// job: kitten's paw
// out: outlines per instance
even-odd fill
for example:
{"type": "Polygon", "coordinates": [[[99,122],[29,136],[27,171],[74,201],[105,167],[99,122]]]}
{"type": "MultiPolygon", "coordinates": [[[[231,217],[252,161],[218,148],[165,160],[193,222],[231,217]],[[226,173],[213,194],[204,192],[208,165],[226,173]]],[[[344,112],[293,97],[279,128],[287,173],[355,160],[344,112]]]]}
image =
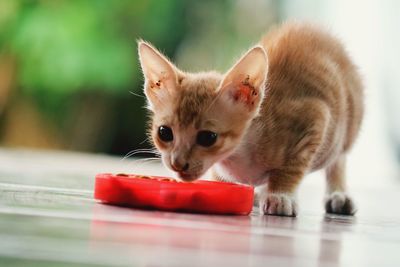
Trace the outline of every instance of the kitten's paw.
{"type": "Polygon", "coordinates": [[[297,214],[297,203],[295,198],[292,194],[274,193],[267,193],[265,196],[260,198],[259,206],[260,208],[260,213],[269,215],[288,216],[295,217],[297,214]]]}
{"type": "Polygon", "coordinates": [[[344,192],[338,192],[338,191],[330,194],[325,197],[325,209],[327,213],[330,213],[346,215],[353,215],[355,214],[357,210],[355,205],[352,199],[344,192]]]}

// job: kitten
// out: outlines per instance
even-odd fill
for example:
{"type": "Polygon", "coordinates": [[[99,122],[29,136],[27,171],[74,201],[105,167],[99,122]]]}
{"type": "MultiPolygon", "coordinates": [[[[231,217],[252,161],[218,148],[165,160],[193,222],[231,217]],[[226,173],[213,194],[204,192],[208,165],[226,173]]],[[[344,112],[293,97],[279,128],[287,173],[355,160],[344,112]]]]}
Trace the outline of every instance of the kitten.
{"type": "Polygon", "coordinates": [[[152,115],[151,134],[154,144],[161,153],[164,164],[176,172],[181,180],[192,181],[200,177],[212,166],[215,179],[250,184],[256,186],[264,185],[260,199],[260,209],[263,214],[290,216],[296,216],[297,212],[295,193],[300,182],[307,173],[323,168],[326,172],[327,188],[325,207],[327,212],[341,214],[355,214],[355,206],[346,191],[345,178],[345,168],[346,156],[358,134],[363,115],[363,91],[360,75],[338,40],[313,26],[295,23],[287,23],[273,30],[263,38],[260,43],[252,48],[225,74],[214,72],[189,73],[181,71],[151,45],[143,41],[139,41],[139,56],[145,79],[144,89],[152,115]]]}

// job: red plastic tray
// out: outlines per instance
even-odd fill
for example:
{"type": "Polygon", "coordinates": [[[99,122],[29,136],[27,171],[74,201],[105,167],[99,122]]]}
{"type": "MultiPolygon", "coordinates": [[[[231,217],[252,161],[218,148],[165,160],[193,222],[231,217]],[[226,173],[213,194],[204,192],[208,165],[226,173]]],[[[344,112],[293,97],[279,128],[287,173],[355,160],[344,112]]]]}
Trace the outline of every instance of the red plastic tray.
{"type": "Polygon", "coordinates": [[[251,212],[253,204],[254,190],[251,186],[220,182],[208,181],[198,181],[190,183],[179,182],[167,177],[150,176],[119,174],[115,175],[111,174],[99,174],[96,176],[94,197],[104,203],[123,206],[128,206],[138,208],[155,209],[169,211],[179,211],[214,214],[233,214],[246,215],[251,212]]]}

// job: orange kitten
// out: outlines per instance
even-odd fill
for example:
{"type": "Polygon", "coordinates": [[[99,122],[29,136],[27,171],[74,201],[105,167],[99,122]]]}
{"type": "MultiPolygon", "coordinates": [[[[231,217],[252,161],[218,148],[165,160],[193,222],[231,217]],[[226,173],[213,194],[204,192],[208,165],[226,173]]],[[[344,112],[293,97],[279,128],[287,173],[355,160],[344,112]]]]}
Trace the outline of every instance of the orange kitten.
{"type": "Polygon", "coordinates": [[[315,27],[302,24],[288,23],[272,31],[261,40],[260,44],[252,48],[225,74],[215,72],[187,73],[180,70],[148,43],[139,42],[139,56],[145,79],[144,89],[152,115],[151,134],[154,144],[161,153],[164,164],[176,172],[182,180],[191,181],[201,177],[211,166],[216,179],[250,184],[257,186],[264,185],[260,199],[260,209],[263,214],[295,216],[297,212],[295,193],[300,181],[307,173],[324,168],[327,179],[326,212],[354,215],[355,207],[345,189],[345,169],[346,155],[358,134],[363,115],[363,89],[359,74],[338,40],[315,27]]]}

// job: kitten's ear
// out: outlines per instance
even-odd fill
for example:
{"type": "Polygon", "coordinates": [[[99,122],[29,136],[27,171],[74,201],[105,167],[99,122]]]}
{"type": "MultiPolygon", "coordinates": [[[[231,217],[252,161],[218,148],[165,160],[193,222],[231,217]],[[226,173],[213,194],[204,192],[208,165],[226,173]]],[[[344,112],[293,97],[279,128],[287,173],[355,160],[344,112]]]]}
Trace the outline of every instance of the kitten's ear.
{"type": "Polygon", "coordinates": [[[149,44],[143,41],[138,41],[138,50],[141,67],[145,78],[145,93],[149,101],[151,106],[157,105],[161,102],[166,100],[165,98],[170,96],[171,93],[176,89],[177,81],[177,70],[175,66],[164,56],[157,50],[149,44]]]}
{"type": "Polygon", "coordinates": [[[260,46],[256,46],[251,49],[228,71],[223,80],[220,88],[221,92],[224,96],[224,98],[236,105],[235,108],[238,107],[236,104],[246,107],[250,111],[257,110],[264,95],[265,86],[268,69],[268,62],[265,50],[260,46]]]}

